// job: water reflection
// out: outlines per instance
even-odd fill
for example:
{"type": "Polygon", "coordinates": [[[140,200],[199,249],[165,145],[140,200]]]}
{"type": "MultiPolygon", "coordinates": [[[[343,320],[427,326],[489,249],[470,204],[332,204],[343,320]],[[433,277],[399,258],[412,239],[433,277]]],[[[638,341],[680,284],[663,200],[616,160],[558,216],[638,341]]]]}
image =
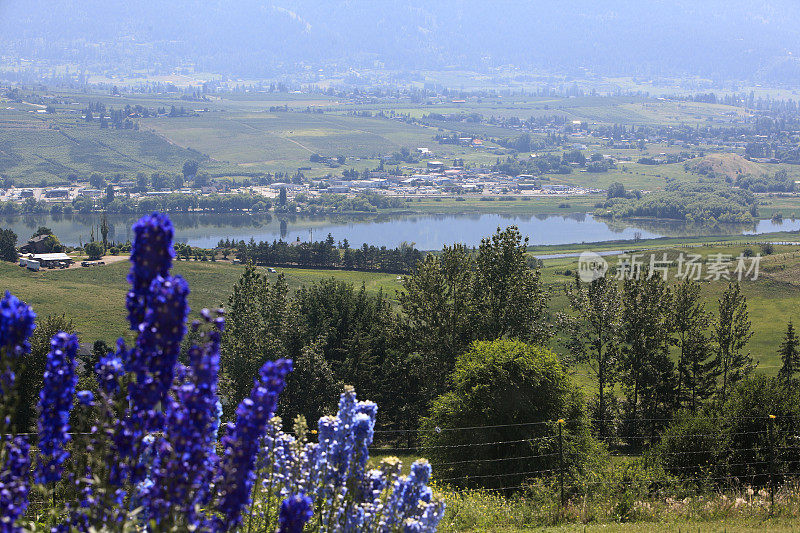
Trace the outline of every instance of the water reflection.
{"type": "MultiPolygon", "coordinates": [[[[530,244],[558,244],[669,236],[691,236],[763,233],[773,231],[800,230],[800,220],[773,221],[764,220],[748,225],[720,224],[714,227],[691,225],[678,221],[658,220],[617,220],[595,219],[591,214],[577,213],[552,215],[534,214],[475,214],[388,215],[384,214],[301,216],[294,215],[181,213],[171,215],[176,232],[176,240],[196,246],[212,247],[221,239],[247,240],[307,240],[312,230],[315,239],[324,239],[329,232],[337,241],[347,239],[353,247],[366,243],[394,247],[404,241],[413,242],[421,249],[439,249],[444,244],[459,242],[474,246],[498,227],[518,225],[523,234],[530,237],[530,244]]],[[[3,218],[2,227],[9,227],[18,234],[20,242],[25,242],[40,225],[49,226],[65,244],[72,245],[88,242],[92,229],[98,236],[102,214],[73,214],[69,215],[29,215],[3,218]]],[[[122,242],[132,239],[131,228],[138,215],[107,215],[110,240],[122,242]]]]}

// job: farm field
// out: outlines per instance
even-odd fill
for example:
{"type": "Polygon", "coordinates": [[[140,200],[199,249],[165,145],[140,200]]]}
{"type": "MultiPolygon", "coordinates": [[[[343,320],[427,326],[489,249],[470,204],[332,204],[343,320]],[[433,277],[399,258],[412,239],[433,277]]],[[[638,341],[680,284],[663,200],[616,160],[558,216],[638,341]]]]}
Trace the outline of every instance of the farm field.
{"type": "MultiPolygon", "coordinates": [[[[69,174],[81,176],[91,173],[134,175],[138,172],[178,172],[186,159],[198,159],[204,169],[216,176],[272,172],[294,172],[301,168],[307,177],[318,177],[351,169],[360,170],[377,167],[380,159],[404,149],[428,148],[439,159],[463,159],[467,165],[491,165],[506,153],[495,141],[520,135],[521,130],[498,120],[555,117],[597,125],[657,125],[732,124],[745,119],[742,108],[696,102],[679,102],[631,97],[596,97],[564,98],[511,95],[506,97],[470,98],[459,104],[437,97],[421,103],[401,98],[337,98],[321,93],[227,93],[194,100],[180,99],[177,93],[111,95],[53,90],[16,102],[0,98],[0,172],[22,184],[65,183],[69,174]],[[86,122],[81,112],[92,102],[116,109],[138,105],[153,109],[185,108],[190,116],[135,118],[139,130],[101,129],[97,120],[86,122]],[[476,148],[436,142],[435,135],[477,135],[485,140],[484,147],[476,148]],[[345,163],[336,169],[308,160],[312,154],[347,157],[345,163]],[[57,100],[53,113],[45,113],[44,105],[35,103],[40,96],[57,100]],[[478,123],[466,119],[473,114],[484,118],[478,123]]],[[[645,165],[634,162],[644,155],[681,152],[682,147],[652,142],[646,150],[609,148],[603,142],[578,135],[568,142],[586,143],[586,153],[600,152],[631,159],[606,173],[543,174],[542,178],[556,184],[604,188],[617,180],[629,188],[652,190],[663,188],[669,181],[698,182],[699,176],[685,170],[684,163],[645,165]]],[[[765,173],[781,168],[800,178],[800,170],[782,165],[765,165],[765,173]]],[[[424,161],[410,165],[424,167],[424,161]]]]}

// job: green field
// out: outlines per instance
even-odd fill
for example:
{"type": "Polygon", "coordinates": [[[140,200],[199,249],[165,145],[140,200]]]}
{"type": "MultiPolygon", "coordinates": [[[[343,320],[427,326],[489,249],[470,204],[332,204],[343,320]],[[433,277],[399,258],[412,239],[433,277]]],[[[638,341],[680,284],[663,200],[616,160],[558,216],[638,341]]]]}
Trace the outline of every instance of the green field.
{"type": "MultiPolygon", "coordinates": [[[[65,314],[73,320],[82,342],[92,342],[98,339],[111,343],[121,336],[133,338],[126,326],[125,296],[128,286],[125,278],[129,269],[129,263],[125,261],[98,267],[51,271],[30,272],[13,264],[0,262],[0,291],[8,290],[30,304],[39,316],[65,314]]],[[[227,298],[243,271],[243,266],[220,262],[176,262],[173,271],[188,280],[191,290],[189,301],[195,317],[200,309],[218,307],[227,303],[227,298]]],[[[399,286],[395,275],[354,272],[282,269],[291,290],[330,277],[360,285],[364,283],[369,293],[375,293],[381,288],[392,298],[399,286]]],[[[277,274],[267,274],[271,278],[277,274]]]]}
{"type": "MultiPolygon", "coordinates": [[[[469,165],[491,165],[507,151],[501,150],[495,140],[520,135],[520,131],[500,122],[485,120],[559,116],[568,121],[584,121],[593,126],[617,124],[644,125],[744,124],[743,108],[693,102],[679,102],[633,97],[597,97],[563,98],[510,95],[503,97],[470,97],[462,104],[439,97],[413,103],[407,98],[338,99],[321,93],[227,93],[193,101],[182,100],[178,94],[126,94],[121,96],[53,90],[33,93],[21,103],[0,98],[0,172],[21,184],[64,183],[70,174],[82,176],[92,172],[129,175],[159,171],[178,172],[186,159],[201,159],[203,168],[216,175],[258,172],[293,172],[303,166],[306,177],[318,177],[351,169],[376,168],[380,159],[402,149],[430,148],[433,157],[444,159],[461,158],[469,165]],[[108,108],[142,105],[150,109],[184,107],[195,116],[135,118],[140,130],[101,129],[97,120],[87,124],[80,113],[91,102],[101,102],[108,108]],[[436,142],[434,135],[478,135],[486,141],[481,149],[436,142]],[[345,165],[333,169],[322,163],[310,163],[309,157],[315,153],[325,156],[346,156],[345,165]],[[424,118],[432,113],[447,116],[482,115],[482,122],[424,118]],[[55,113],[43,113],[44,105],[35,102],[56,100],[55,113]],[[414,124],[403,117],[418,120],[414,124]],[[285,105],[288,110],[274,110],[285,105]]],[[[603,188],[618,180],[628,187],[649,190],[661,188],[670,180],[697,182],[698,176],[685,170],[683,163],[650,166],[634,163],[642,156],[683,151],[680,146],[650,143],[646,150],[609,148],[602,139],[578,136],[566,142],[586,143],[586,154],[598,152],[632,160],[609,172],[596,174],[577,171],[567,175],[544,175],[553,183],[603,188]]],[[[701,150],[728,152],[732,149],[701,145],[701,150]]],[[[776,206],[786,217],[797,208],[776,206]]],[[[764,170],[771,173],[784,165],[765,165],[764,170]]],[[[789,174],[800,177],[800,170],[788,166],[789,174]]]]}

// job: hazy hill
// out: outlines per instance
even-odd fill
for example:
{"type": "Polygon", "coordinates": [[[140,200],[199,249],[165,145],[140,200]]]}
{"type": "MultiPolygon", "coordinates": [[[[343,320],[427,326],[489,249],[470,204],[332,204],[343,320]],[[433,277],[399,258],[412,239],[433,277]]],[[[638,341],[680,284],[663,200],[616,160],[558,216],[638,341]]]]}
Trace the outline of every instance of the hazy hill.
{"type": "Polygon", "coordinates": [[[453,67],[476,68],[510,64],[579,73],[585,68],[597,73],[654,75],[676,73],[699,74],[724,78],[764,78],[777,82],[797,82],[798,64],[791,54],[800,57],[800,3],[792,0],[609,0],[535,1],[398,0],[393,2],[357,0],[138,0],[134,2],[115,0],[0,0],[0,53],[10,57],[72,59],[85,64],[99,61],[114,62],[126,57],[154,67],[192,62],[202,69],[235,74],[268,74],[301,63],[309,65],[332,64],[416,69],[453,67]]]}

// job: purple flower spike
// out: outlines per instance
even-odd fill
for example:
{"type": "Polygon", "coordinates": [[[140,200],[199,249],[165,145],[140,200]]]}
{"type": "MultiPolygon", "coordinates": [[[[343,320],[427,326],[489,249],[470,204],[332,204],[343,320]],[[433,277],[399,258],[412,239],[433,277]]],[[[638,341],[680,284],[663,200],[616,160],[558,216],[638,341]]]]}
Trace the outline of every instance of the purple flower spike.
{"type": "Polygon", "coordinates": [[[265,363],[260,372],[260,380],[255,385],[249,397],[244,399],[236,411],[236,422],[231,431],[222,438],[224,456],[216,485],[219,489],[220,496],[218,508],[222,516],[217,519],[215,529],[219,531],[233,530],[241,523],[242,511],[249,503],[255,475],[254,469],[259,449],[259,444],[266,433],[268,424],[277,406],[278,396],[285,386],[285,378],[292,369],[292,361],[283,359],[265,363]]]}
{"type": "Polygon", "coordinates": [[[167,277],[175,254],[172,243],[174,231],[171,221],[166,214],[154,212],[153,214],[145,216],[135,223],[133,227],[134,237],[130,259],[132,266],[127,278],[131,286],[131,290],[128,294],[126,304],[129,314],[128,318],[132,329],[136,331],[144,320],[147,305],[146,296],[151,283],[158,276],[167,277]]]}
{"type": "Polygon", "coordinates": [[[8,352],[18,357],[30,351],[30,346],[28,339],[35,328],[35,314],[30,307],[15,296],[6,291],[5,296],[0,302],[0,348],[6,348],[8,352]]]}
{"type": "Polygon", "coordinates": [[[39,411],[38,429],[39,437],[39,447],[42,458],[37,467],[36,482],[45,484],[57,481],[61,478],[64,462],[70,455],[65,446],[70,439],[68,432],[70,428],[69,421],[77,379],[75,372],[75,357],[78,347],[78,337],[60,331],[51,339],[51,350],[48,355],[38,407],[39,411]]]}
{"type": "Polygon", "coordinates": [[[2,531],[19,531],[14,525],[17,519],[24,514],[28,506],[30,485],[29,481],[30,473],[29,443],[23,438],[18,436],[7,442],[7,459],[0,472],[0,520],[2,520],[2,531]]]}
{"type": "Polygon", "coordinates": [[[302,533],[304,526],[309,520],[313,514],[312,505],[312,500],[307,496],[299,494],[284,499],[281,505],[279,517],[279,533],[302,533]]]}

